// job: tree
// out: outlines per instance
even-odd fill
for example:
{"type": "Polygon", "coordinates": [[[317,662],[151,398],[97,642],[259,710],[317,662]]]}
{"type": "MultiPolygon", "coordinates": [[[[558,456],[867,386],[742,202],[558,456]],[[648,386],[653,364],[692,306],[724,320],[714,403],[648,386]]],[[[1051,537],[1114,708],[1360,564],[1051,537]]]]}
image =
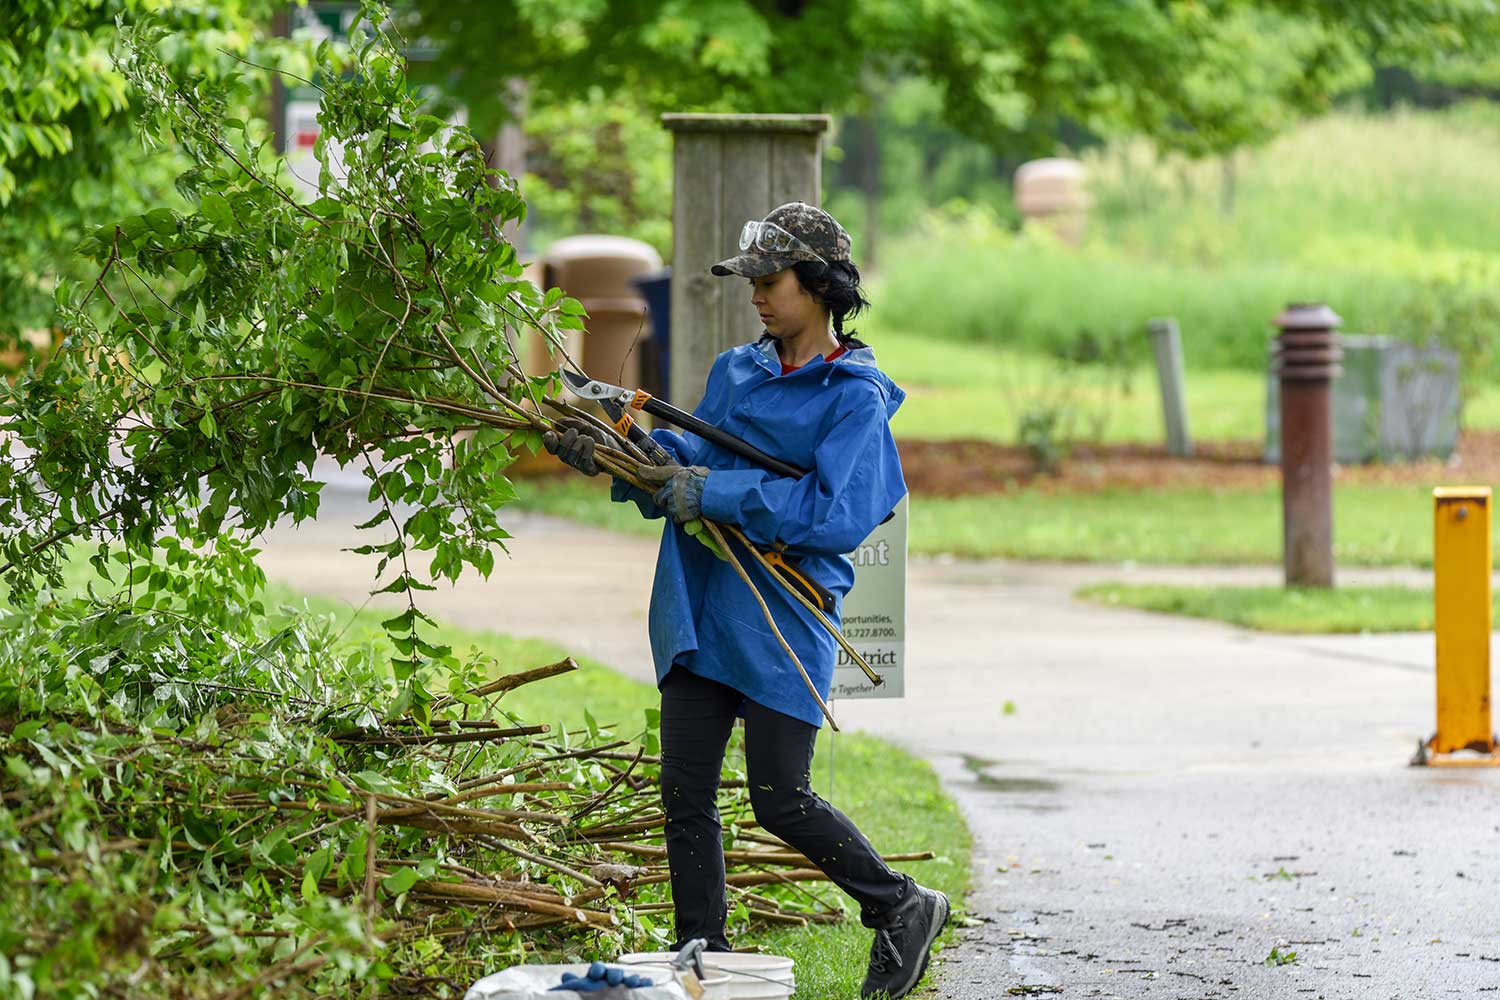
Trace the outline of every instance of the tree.
{"type": "MultiPolygon", "coordinates": [[[[172,194],[174,179],[185,166],[170,146],[143,146],[132,127],[141,105],[111,58],[118,39],[117,19],[128,25],[148,14],[168,30],[161,57],[179,72],[190,70],[207,81],[241,70],[240,58],[305,73],[307,62],[295,44],[264,38],[259,26],[273,5],[272,0],[183,0],[168,4],[139,0],[15,0],[0,6],[0,303],[0,350],[15,342],[22,331],[54,328],[53,289],[59,277],[81,277],[85,264],[73,252],[87,225],[106,214],[135,212],[172,194]]],[[[260,97],[252,87],[240,116],[249,118],[260,97]]]]}
{"type": "Polygon", "coordinates": [[[1278,128],[1292,115],[1318,110],[1352,75],[1367,74],[1369,60],[1484,52],[1500,35],[1500,15],[1487,0],[1373,0],[1174,0],[1164,3],[1097,3],[1084,0],[1009,3],[945,0],[916,4],[898,0],[573,0],[555,5],[514,0],[413,0],[413,21],[439,48],[432,78],[469,107],[482,131],[506,114],[496,84],[507,77],[525,78],[537,105],[572,100],[594,87],[631,96],[653,110],[842,111],[861,101],[866,73],[920,76],[940,86],[944,118],[966,134],[988,142],[1050,126],[1063,114],[1104,134],[1124,130],[1147,133],[1179,146],[1223,149],[1278,128]]]}
{"type": "MultiPolygon", "coordinates": [[[[122,31],[117,66],[132,98],[134,138],[173,148],[182,167],[171,199],[91,226],[80,247],[94,274],[58,283],[61,353],[0,389],[0,745],[0,882],[0,995],[224,998],[300,988],[314,995],[462,995],[465,983],[534,947],[537,929],[570,925],[603,950],[668,940],[649,914],[621,921],[631,890],[659,903],[665,889],[616,838],[657,837],[652,719],[623,769],[604,761],[629,741],[607,739],[594,719],[545,743],[547,728],[503,716],[493,699],[521,683],[574,668],[572,660],[494,679],[495,662],[449,649],[417,604],[420,593],[470,567],[487,576],[506,537],[498,513],[515,494],[503,471],[559,414],[593,420],[558,398],[557,376],[528,377],[516,363],[518,335],[534,329],[553,343],[583,323],[580,304],[527,282],[503,228],[526,210],[513,178],[491,172],[473,132],[423,112],[383,8],[368,5],[348,63],[324,46],[315,61],[322,89],[319,198],[299,202],[259,123],[237,116],[259,90],[244,64],[216,78],[173,63],[171,33],[147,19],[122,31]],[[378,636],[346,641],[330,622],[265,609],[253,542],[266,526],[316,513],[320,487],[311,466],[320,453],[364,470],[378,514],[365,523],[379,589],[406,597],[378,636]],[[85,556],[95,572],[87,585],[67,585],[85,556]]],[[[646,456],[620,437],[595,453],[602,468],[638,485],[646,456]]]]}
{"type": "MultiPolygon", "coordinates": [[[[297,201],[260,125],[235,116],[255,95],[255,84],[240,73],[213,80],[176,69],[159,55],[170,34],[154,26],[129,29],[120,65],[140,103],[134,126],[148,142],[173,145],[184,164],[173,201],[92,229],[79,248],[96,269],[93,279],[59,288],[68,339],[60,356],[10,394],[4,407],[6,492],[0,505],[5,567],[55,578],[61,554],[52,542],[77,535],[111,539],[146,560],[168,535],[191,547],[229,536],[250,538],[282,517],[308,517],[318,505],[310,464],[320,452],[363,464],[388,512],[371,527],[392,522],[395,505],[419,502],[423,509],[370,552],[401,568],[390,588],[413,595],[422,584],[410,562],[417,551],[432,552],[432,575],[453,578],[466,563],[487,573],[504,537],[495,513],[513,494],[500,472],[519,443],[533,443],[551,382],[524,378],[515,362],[515,335],[535,326],[557,342],[557,328],[581,326],[579,305],[522,280],[516,253],[497,228],[525,211],[514,181],[491,174],[472,135],[420,110],[389,47],[365,45],[355,75],[343,79],[331,49],[320,50],[319,71],[327,92],[318,151],[323,196],[309,204],[297,201]]],[[[401,624],[411,649],[396,669],[419,705],[426,697],[415,675],[421,618],[414,605],[401,624]]]]}
{"type": "MultiPolygon", "coordinates": [[[[863,253],[873,256],[879,194],[911,181],[891,136],[934,138],[933,121],[910,122],[914,112],[895,103],[904,90],[949,128],[1003,158],[984,165],[962,150],[948,173],[984,187],[1002,161],[1056,152],[1060,132],[1099,136],[1146,134],[1164,149],[1201,157],[1263,143],[1300,118],[1325,110],[1336,95],[1364,82],[1381,61],[1446,59],[1472,52],[1486,58],[1500,32],[1500,15],[1487,0],[1384,0],[1355,4],[1340,0],[1173,0],[1161,3],[1100,3],[1089,0],[932,0],[919,4],[898,0],[581,0],[545,5],[516,0],[412,0],[410,28],[436,43],[439,55],[425,69],[427,80],[467,107],[482,133],[509,115],[498,82],[517,77],[529,84],[532,107],[579,118],[610,99],[617,116],[639,108],[640,133],[660,111],[851,112],[842,173],[864,191],[863,253]],[[878,106],[880,121],[862,121],[878,106]]],[[[608,171],[602,155],[598,167],[574,172],[565,187],[548,177],[547,207],[613,203],[591,180],[608,171]]],[[[659,166],[644,167],[657,144],[644,142],[637,151],[635,178],[613,189],[648,191],[659,166]]],[[[610,223],[650,236],[624,213],[609,212],[610,223]]],[[[544,133],[535,138],[545,158],[555,137],[544,133]]]]}

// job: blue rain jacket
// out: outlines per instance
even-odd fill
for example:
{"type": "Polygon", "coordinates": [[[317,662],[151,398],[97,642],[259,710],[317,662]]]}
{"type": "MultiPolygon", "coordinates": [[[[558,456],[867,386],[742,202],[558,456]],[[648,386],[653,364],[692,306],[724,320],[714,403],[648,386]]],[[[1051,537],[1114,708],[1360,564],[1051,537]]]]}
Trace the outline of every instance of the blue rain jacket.
{"type": "MultiPolygon", "coordinates": [[[[736,525],[762,549],[778,544],[839,601],[828,617],[839,624],[842,599],[855,580],[849,555],[905,496],[906,488],[889,421],[906,394],[878,369],[869,347],[854,348],[831,363],[819,358],[784,376],[774,342],[768,338],[721,353],[715,362],[695,415],[776,457],[813,472],[799,479],[780,477],[692,433],[660,429],[651,434],[683,464],[708,467],[701,507],[706,518],[736,525]]],[[[649,614],[650,637],[658,685],[674,664],[732,687],[759,704],[819,727],[824,719],[819,707],[767,624],[757,602],[732,567],[668,519],[660,544],[649,614]]],[[[740,546],[731,542],[785,637],[798,656],[821,697],[827,699],[838,649],[834,638],[740,546]]],[[[616,478],[611,492],[615,501],[635,500],[646,518],[663,516],[648,494],[616,478]]]]}

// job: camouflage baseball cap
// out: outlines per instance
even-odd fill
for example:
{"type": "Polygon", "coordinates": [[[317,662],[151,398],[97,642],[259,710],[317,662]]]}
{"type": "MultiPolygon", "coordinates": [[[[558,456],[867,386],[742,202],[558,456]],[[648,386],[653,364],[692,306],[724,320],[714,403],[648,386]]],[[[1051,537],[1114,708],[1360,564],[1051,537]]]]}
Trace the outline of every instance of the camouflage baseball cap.
{"type": "Polygon", "coordinates": [[[819,208],[802,202],[791,202],[776,208],[762,220],[747,223],[740,240],[742,253],[713,265],[710,270],[716,276],[738,275],[751,278],[765,276],[788,267],[798,261],[850,261],[850,236],[831,215],[819,208]]]}

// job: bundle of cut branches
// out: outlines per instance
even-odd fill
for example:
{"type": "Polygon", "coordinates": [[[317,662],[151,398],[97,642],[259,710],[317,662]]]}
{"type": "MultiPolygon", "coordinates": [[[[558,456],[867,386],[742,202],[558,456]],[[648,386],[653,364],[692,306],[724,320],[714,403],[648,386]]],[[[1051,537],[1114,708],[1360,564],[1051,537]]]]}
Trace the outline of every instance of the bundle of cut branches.
{"type": "MultiPolygon", "coordinates": [[[[190,725],[170,729],[75,717],[5,718],[6,777],[0,787],[0,836],[7,849],[3,868],[20,891],[10,902],[28,915],[4,931],[11,970],[37,974],[85,949],[95,955],[90,982],[100,995],[233,998],[293,986],[315,996],[364,977],[382,981],[390,995],[460,993],[462,985],[532,949],[583,949],[602,955],[666,944],[670,906],[653,732],[614,739],[608,730],[561,731],[518,721],[499,708],[505,691],[575,669],[568,659],[470,688],[424,725],[409,717],[366,726],[331,725],[305,706],[289,714],[244,695],[222,699],[190,725]]],[[[755,922],[800,923],[841,919],[838,903],[807,885],[824,877],[811,861],[758,830],[750,816],[742,779],[732,772],[724,779],[725,856],[731,897],[755,922]]],[[[892,861],[931,857],[922,853],[887,856],[892,861]]]]}

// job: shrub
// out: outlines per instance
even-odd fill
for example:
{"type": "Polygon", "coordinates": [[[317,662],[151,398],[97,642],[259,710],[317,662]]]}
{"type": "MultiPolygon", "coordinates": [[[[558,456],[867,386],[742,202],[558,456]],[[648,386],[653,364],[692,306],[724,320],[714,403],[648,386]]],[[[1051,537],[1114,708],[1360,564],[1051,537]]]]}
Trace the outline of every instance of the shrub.
{"type": "Polygon", "coordinates": [[[959,219],[933,219],[900,253],[901,267],[888,270],[877,286],[878,304],[887,325],[922,333],[1040,352],[1053,352],[1082,330],[1142,329],[1151,317],[1171,314],[1179,319],[1187,362],[1192,368],[1264,368],[1273,331],[1269,321],[1290,301],[1328,301],[1342,314],[1346,330],[1379,331],[1411,298],[1413,285],[1354,270],[1313,272],[1292,262],[1272,261],[1221,268],[1191,267],[1133,257],[1096,244],[1075,251],[1032,228],[1015,235],[989,223],[981,210],[959,219]]]}

